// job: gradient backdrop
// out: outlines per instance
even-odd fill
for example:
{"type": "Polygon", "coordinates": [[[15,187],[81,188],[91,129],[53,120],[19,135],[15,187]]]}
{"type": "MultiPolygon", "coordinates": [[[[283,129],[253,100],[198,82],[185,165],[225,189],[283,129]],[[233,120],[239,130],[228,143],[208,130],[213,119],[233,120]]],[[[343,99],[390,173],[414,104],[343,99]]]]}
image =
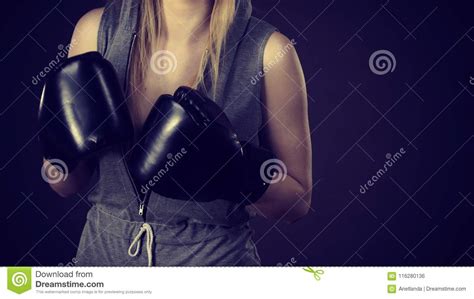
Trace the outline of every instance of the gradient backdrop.
{"type": "MultiPolygon", "coordinates": [[[[473,167],[474,139],[474,1],[328,1],[254,0],[254,14],[271,23],[296,42],[307,80],[313,148],[314,187],[312,209],[306,218],[293,225],[261,219],[254,219],[255,239],[264,265],[296,264],[343,265],[474,265],[474,180],[473,167]],[[360,190],[401,147],[405,152],[367,191],[360,190]],[[377,68],[369,58],[377,52],[382,64],[377,68]]],[[[1,204],[0,213],[2,240],[0,248],[0,265],[72,265],[89,203],[80,196],[64,200],[55,195],[41,178],[41,154],[38,146],[36,117],[41,85],[32,80],[69,42],[75,23],[87,10],[104,5],[102,1],[43,0],[39,1],[16,0],[1,3],[0,83],[2,94],[0,105],[1,150],[0,163],[1,204]]]]}

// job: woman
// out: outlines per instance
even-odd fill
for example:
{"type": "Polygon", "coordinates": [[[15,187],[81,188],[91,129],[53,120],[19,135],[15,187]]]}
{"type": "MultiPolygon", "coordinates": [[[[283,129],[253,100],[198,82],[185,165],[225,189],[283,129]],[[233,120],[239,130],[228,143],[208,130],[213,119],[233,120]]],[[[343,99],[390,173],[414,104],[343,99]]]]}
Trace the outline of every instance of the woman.
{"type": "Polygon", "coordinates": [[[93,203],[84,229],[77,255],[78,265],[137,265],[261,265],[252,237],[248,222],[249,214],[293,222],[304,216],[309,209],[311,198],[311,147],[308,124],[306,89],[301,66],[292,42],[270,25],[251,16],[251,0],[118,0],[109,2],[106,7],[90,11],[79,20],[72,37],[74,44],[69,53],[70,57],[96,50],[113,64],[126,95],[135,133],[138,136],[156,100],[161,94],[171,94],[180,86],[185,85],[199,89],[216,102],[224,111],[240,138],[271,150],[284,173],[268,187],[263,195],[253,204],[245,206],[231,201],[218,199],[202,202],[192,200],[184,201],[159,195],[153,192],[147,200],[137,196],[124,159],[134,144],[125,149],[115,148],[100,153],[96,168],[86,161],[79,163],[64,181],[50,185],[59,195],[67,197],[84,188],[92,181],[93,187],[87,198],[93,203]],[[146,250],[141,249],[141,241],[146,242],[146,250]],[[138,214],[137,205],[142,208],[138,214]]]}

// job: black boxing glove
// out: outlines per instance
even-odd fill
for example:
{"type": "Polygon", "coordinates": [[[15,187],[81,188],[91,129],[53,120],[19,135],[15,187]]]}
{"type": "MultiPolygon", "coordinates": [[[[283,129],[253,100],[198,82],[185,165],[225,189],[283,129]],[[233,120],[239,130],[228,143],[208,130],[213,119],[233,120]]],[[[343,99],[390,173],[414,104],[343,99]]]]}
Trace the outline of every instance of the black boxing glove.
{"type": "Polygon", "coordinates": [[[185,200],[192,198],[199,201],[211,201],[219,198],[240,201],[245,198],[249,202],[253,202],[260,198],[268,187],[268,182],[264,181],[260,174],[261,164],[274,156],[270,152],[247,143],[242,146],[230,122],[225,114],[217,104],[197,91],[187,87],[179,87],[174,95],[163,95],[156,102],[145,122],[142,136],[127,157],[127,163],[133,178],[139,186],[141,192],[146,194],[150,190],[167,197],[185,200]]]}
{"type": "Polygon", "coordinates": [[[43,149],[45,160],[59,159],[65,162],[70,171],[74,168],[78,162],[107,147],[127,140],[133,137],[133,126],[123,93],[113,66],[97,52],[89,52],[68,59],[61,64],[48,76],[42,93],[38,116],[40,128],[39,137],[43,149]]]}

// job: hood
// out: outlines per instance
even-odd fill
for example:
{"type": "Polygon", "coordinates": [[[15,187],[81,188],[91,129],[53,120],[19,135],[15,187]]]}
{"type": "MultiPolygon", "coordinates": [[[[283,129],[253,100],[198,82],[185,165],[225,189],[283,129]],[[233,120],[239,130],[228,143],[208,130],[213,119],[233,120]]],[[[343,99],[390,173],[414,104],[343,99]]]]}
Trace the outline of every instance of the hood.
{"type": "MultiPolygon", "coordinates": [[[[234,60],[236,56],[240,41],[244,36],[247,30],[247,28],[252,12],[252,7],[251,0],[236,0],[235,15],[234,20],[227,34],[225,45],[221,53],[219,75],[216,90],[216,95],[212,97],[212,89],[209,76],[205,76],[207,77],[206,83],[207,95],[218,103],[222,103],[225,96],[225,92],[229,74],[232,68],[234,60]]],[[[206,73],[210,75],[210,72],[206,73]]]]}

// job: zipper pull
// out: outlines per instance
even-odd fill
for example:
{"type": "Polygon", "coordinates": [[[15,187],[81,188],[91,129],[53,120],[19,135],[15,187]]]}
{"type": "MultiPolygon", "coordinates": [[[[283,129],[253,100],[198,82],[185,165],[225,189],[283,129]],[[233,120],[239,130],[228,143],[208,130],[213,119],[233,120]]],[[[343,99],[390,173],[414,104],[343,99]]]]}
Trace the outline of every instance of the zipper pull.
{"type": "Polygon", "coordinates": [[[144,213],[145,204],[144,203],[140,203],[139,207],[139,211],[138,212],[141,217],[144,213]]]}

